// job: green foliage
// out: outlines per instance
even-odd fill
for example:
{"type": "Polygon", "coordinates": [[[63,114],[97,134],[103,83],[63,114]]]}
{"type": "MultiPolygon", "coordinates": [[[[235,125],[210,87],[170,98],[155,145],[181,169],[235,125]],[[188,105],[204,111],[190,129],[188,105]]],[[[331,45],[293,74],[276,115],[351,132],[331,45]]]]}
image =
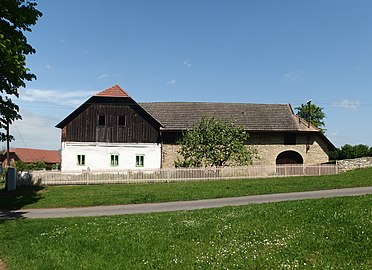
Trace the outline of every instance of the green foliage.
{"type": "Polygon", "coordinates": [[[16,161],[15,164],[15,166],[18,172],[22,171],[26,171],[27,169],[27,163],[20,161],[16,161]]]}
{"type": "MultiPolygon", "coordinates": [[[[36,3],[31,0],[1,0],[0,3],[0,91],[2,94],[0,97],[0,128],[6,128],[7,122],[11,124],[14,120],[21,119],[19,113],[19,107],[12,101],[12,97],[19,97],[18,89],[25,86],[25,81],[30,81],[37,78],[34,74],[30,73],[26,65],[26,55],[35,53],[34,48],[28,44],[24,32],[31,32],[30,26],[34,25],[42,13],[35,9],[36,3]]],[[[0,131],[0,140],[4,141],[7,139],[5,134],[0,131]]],[[[10,136],[10,139],[14,138],[10,136]]]]}
{"type": "Polygon", "coordinates": [[[324,130],[325,124],[323,120],[326,116],[324,112],[323,111],[324,108],[318,106],[314,104],[310,104],[310,111],[309,109],[309,105],[307,104],[302,104],[294,109],[297,110],[296,116],[297,115],[307,121],[310,119],[310,123],[317,128],[321,130],[322,134],[323,133],[327,130],[325,128],[324,130]]]}
{"type": "Polygon", "coordinates": [[[5,190],[5,173],[3,172],[1,173],[0,174],[0,193],[4,188],[5,190]]]}
{"type": "Polygon", "coordinates": [[[372,147],[370,147],[366,145],[361,144],[355,145],[353,146],[349,144],[345,144],[336,150],[332,152],[331,152],[329,156],[331,160],[335,160],[350,159],[365,157],[372,156],[372,147]]]}
{"type": "Polygon", "coordinates": [[[257,153],[253,148],[249,148],[245,145],[249,136],[247,132],[241,127],[237,126],[232,123],[228,123],[218,119],[203,117],[200,123],[184,133],[179,143],[182,147],[179,151],[184,160],[177,160],[175,163],[176,167],[200,167],[236,165],[248,165],[252,163],[252,158],[256,157],[257,153]]]}
{"type": "Polygon", "coordinates": [[[33,163],[26,163],[21,161],[17,161],[16,164],[17,171],[27,171],[42,170],[46,169],[46,165],[44,161],[40,161],[33,163]]]}

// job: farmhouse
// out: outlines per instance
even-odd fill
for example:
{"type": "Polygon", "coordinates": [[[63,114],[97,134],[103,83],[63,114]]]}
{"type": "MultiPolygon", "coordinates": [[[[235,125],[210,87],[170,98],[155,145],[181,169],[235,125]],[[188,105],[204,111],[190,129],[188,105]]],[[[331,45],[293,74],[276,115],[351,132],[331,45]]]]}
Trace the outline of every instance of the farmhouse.
{"type": "MultiPolygon", "coordinates": [[[[29,148],[13,148],[15,149],[10,149],[9,153],[10,161],[10,165],[14,166],[13,162],[20,161],[25,163],[29,163],[44,162],[47,168],[50,168],[54,166],[59,166],[61,162],[61,156],[59,151],[53,150],[35,149],[29,148]]],[[[3,167],[7,167],[7,151],[4,151],[0,156],[0,161],[3,167]]]]}
{"type": "Polygon", "coordinates": [[[332,143],[317,129],[295,115],[289,104],[257,104],[233,103],[179,102],[160,102],[138,103],[129,96],[120,86],[115,85],[91,97],[56,126],[62,130],[62,170],[113,170],[173,167],[179,147],[176,143],[184,131],[192,127],[204,116],[211,116],[234,121],[248,132],[250,136],[247,144],[255,147],[258,151],[259,159],[255,160],[253,164],[269,165],[293,163],[310,165],[328,162],[328,152],[335,149],[332,143]]]}

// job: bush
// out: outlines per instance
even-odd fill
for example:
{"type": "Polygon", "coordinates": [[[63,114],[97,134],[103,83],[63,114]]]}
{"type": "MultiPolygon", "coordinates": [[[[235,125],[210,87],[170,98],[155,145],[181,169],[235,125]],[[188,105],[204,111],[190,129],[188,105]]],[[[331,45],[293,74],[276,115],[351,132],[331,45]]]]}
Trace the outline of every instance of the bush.
{"type": "Polygon", "coordinates": [[[367,146],[367,145],[360,144],[352,146],[353,145],[345,144],[336,150],[332,152],[329,153],[329,157],[332,161],[333,160],[352,159],[357,158],[372,156],[372,147],[367,146]]]}
{"type": "Polygon", "coordinates": [[[21,161],[17,161],[16,163],[16,167],[18,171],[29,171],[38,170],[42,170],[46,169],[46,165],[44,161],[39,161],[35,163],[26,163],[21,161]]]}

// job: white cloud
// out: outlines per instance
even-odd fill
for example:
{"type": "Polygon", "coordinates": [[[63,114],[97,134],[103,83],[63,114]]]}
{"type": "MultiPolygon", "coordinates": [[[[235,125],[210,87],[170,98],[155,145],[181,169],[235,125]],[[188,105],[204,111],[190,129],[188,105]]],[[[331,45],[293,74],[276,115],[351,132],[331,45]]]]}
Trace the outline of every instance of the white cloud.
{"type": "Polygon", "coordinates": [[[98,76],[98,79],[103,79],[109,76],[108,75],[108,74],[102,74],[98,76]]]}
{"type": "Polygon", "coordinates": [[[174,78],[174,80],[169,81],[164,84],[168,85],[172,85],[176,83],[177,82],[174,78]]]}
{"type": "Polygon", "coordinates": [[[51,69],[53,67],[51,65],[47,64],[46,67],[47,69],[51,69]]]}
{"type": "Polygon", "coordinates": [[[22,120],[18,120],[13,123],[10,127],[10,132],[15,138],[15,140],[11,142],[11,148],[20,147],[36,148],[43,149],[60,149],[60,130],[54,126],[59,122],[55,119],[37,115],[29,111],[22,111],[21,109],[22,120]]]}
{"type": "Polygon", "coordinates": [[[186,60],[182,63],[187,67],[191,67],[192,64],[190,64],[192,63],[186,60]]]}
{"type": "Polygon", "coordinates": [[[360,107],[360,102],[357,100],[340,100],[342,101],[337,101],[333,103],[333,106],[338,107],[340,107],[348,110],[355,111],[360,107]]]}
{"type": "Polygon", "coordinates": [[[292,71],[287,73],[284,75],[284,79],[287,81],[302,81],[306,78],[306,74],[302,71],[298,70],[294,71],[292,71]]]}
{"type": "Polygon", "coordinates": [[[46,102],[55,103],[61,105],[70,105],[74,106],[79,105],[85,101],[88,98],[96,92],[89,91],[76,91],[52,90],[30,89],[24,89],[20,91],[20,99],[25,101],[32,102],[46,102]]]}

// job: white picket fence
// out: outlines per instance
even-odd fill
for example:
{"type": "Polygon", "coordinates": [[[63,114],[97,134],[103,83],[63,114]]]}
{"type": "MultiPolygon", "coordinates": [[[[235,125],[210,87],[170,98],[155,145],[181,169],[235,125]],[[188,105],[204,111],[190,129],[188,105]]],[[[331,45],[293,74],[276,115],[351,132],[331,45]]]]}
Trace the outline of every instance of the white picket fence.
{"type": "Polygon", "coordinates": [[[265,178],[272,177],[304,176],[338,174],[337,165],[320,165],[316,166],[294,165],[260,166],[230,167],[212,168],[184,168],[170,169],[172,168],[134,171],[135,170],[117,171],[72,171],[68,172],[52,171],[35,171],[28,173],[21,173],[18,178],[18,185],[77,185],[100,184],[127,183],[171,182],[186,181],[212,180],[235,179],[265,178]]]}

